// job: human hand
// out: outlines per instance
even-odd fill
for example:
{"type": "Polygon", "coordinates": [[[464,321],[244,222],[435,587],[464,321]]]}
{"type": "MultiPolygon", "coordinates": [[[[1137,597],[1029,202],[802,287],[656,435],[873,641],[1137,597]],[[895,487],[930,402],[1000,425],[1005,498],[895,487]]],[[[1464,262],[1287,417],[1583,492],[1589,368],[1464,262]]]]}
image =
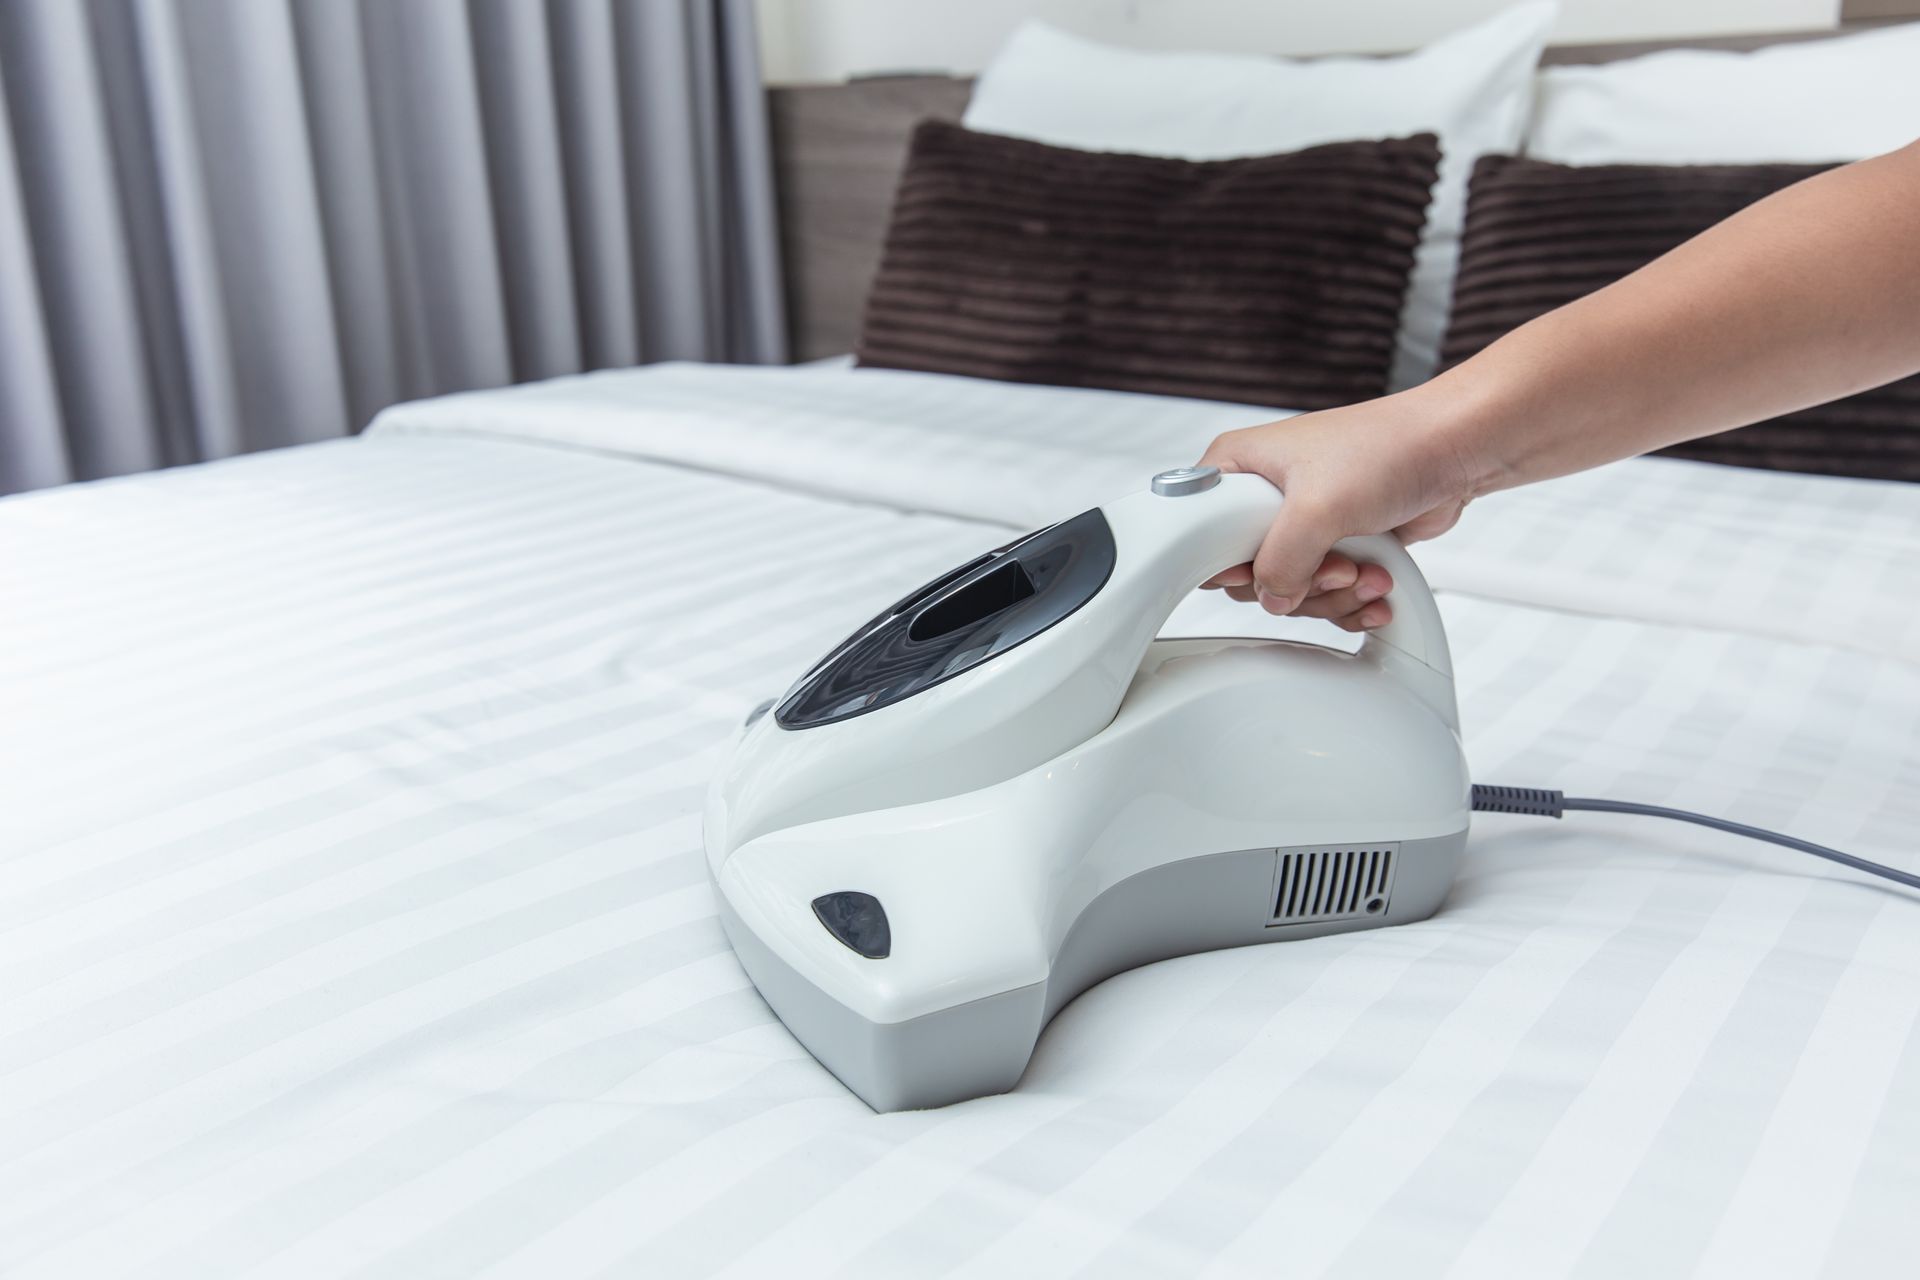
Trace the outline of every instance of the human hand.
{"type": "Polygon", "coordinates": [[[1271,614],[1327,618],[1347,631],[1365,631],[1390,622],[1391,575],[1381,566],[1360,564],[1330,548],[1344,537],[1391,531],[1407,543],[1435,537],[1455,525],[1470,496],[1473,471],[1428,429],[1426,411],[1416,395],[1405,394],[1228,432],[1215,439],[1199,462],[1225,471],[1259,473],[1287,496],[1254,561],[1226,570],[1203,585],[1223,589],[1236,600],[1258,603],[1271,614]]]}

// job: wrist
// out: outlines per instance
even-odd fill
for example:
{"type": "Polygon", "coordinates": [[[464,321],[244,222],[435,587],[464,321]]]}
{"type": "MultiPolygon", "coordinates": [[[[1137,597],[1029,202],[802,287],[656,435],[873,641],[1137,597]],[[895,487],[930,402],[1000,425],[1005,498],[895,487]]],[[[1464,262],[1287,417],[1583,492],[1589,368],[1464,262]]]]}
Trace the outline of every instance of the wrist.
{"type": "Polygon", "coordinates": [[[1470,500],[1523,482],[1503,444],[1511,433],[1503,426],[1507,416],[1485,379],[1473,377],[1465,367],[1448,372],[1399,394],[1410,412],[1409,425],[1423,474],[1431,477],[1441,490],[1431,495],[1433,503],[1470,500]]]}

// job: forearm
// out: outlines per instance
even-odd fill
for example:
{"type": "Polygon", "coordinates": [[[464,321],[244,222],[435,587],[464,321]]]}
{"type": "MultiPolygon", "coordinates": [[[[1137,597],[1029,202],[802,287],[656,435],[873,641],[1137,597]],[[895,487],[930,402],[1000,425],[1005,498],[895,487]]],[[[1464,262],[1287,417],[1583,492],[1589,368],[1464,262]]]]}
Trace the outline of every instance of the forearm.
{"type": "Polygon", "coordinates": [[[1254,562],[1219,575],[1213,583],[1274,612],[1330,617],[1351,630],[1379,626],[1390,618],[1385,571],[1327,553],[1341,537],[1392,530],[1409,542],[1443,534],[1478,494],[1569,473],[1813,405],[1920,371],[1920,143],[1892,154],[1827,172],[1763,200],[1609,287],[1522,326],[1447,373],[1400,394],[1223,434],[1208,449],[1203,462],[1266,476],[1288,497],[1254,562]]]}
{"type": "Polygon", "coordinates": [[[1615,284],[1521,327],[1454,369],[1407,394],[1434,425],[1435,442],[1475,494],[1560,475],[1823,402],[1920,371],[1920,143],[1894,153],[1825,173],[1765,199],[1615,284]]]}

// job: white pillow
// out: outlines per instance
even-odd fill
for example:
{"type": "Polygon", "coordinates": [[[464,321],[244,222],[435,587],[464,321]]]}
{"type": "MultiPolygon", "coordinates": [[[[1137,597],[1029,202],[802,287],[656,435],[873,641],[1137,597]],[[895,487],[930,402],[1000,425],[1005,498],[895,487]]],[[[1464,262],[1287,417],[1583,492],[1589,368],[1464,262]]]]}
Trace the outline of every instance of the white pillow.
{"type": "Polygon", "coordinates": [[[1561,163],[1716,163],[1815,162],[1857,159],[1891,150],[1920,137],[1920,23],[1846,36],[1775,46],[1752,52],[1670,51],[1606,65],[1546,68],[1540,75],[1536,113],[1526,141],[1527,155],[1561,163]]]}
{"type": "Polygon", "coordinates": [[[1534,71],[1558,5],[1528,2],[1403,57],[1296,60],[1237,54],[1145,52],[1087,41],[1034,21],[1021,26],[980,75],[963,121],[968,128],[1076,148],[1212,160],[1286,152],[1323,143],[1437,133],[1444,151],[1404,310],[1391,381],[1396,388],[1414,384],[1434,371],[1457,262],[1467,179],[1479,154],[1515,151],[1525,127],[1534,71]]]}

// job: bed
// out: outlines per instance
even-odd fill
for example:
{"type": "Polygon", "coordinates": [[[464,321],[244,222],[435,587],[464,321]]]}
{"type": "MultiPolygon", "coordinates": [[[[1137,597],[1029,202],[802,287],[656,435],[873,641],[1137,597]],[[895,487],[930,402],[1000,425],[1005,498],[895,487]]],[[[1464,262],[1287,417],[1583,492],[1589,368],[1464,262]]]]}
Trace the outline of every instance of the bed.
{"type": "MultiPolygon", "coordinates": [[[[1629,818],[1481,818],[1444,911],[1421,925],[1189,957],[1120,975],[1061,1013],[1016,1092],[933,1112],[874,1115],[809,1058],[756,997],[719,931],[699,849],[699,803],[718,746],[739,720],[881,602],[955,562],[1190,460],[1215,432],[1264,417],[1253,407],[834,366],[753,370],[665,365],[399,406],[360,438],[30,495],[0,504],[0,752],[0,1271],[10,1276],[435,1275],[1868,1275],[1906,1266],[1920,1161],[1920,906],[1908,895],[1779,850],[1629,818]]],[[[1468,751],[1479,778],[1691,806],[1920,868],[1920,487],[1643,460],[1477,502],[1459,531],[1420,550],[1453,638],[1468,751]]],[[[1334,642],[1340,633],[1196,596],[1169,631],[1277,630],[1334,642]]]]}

